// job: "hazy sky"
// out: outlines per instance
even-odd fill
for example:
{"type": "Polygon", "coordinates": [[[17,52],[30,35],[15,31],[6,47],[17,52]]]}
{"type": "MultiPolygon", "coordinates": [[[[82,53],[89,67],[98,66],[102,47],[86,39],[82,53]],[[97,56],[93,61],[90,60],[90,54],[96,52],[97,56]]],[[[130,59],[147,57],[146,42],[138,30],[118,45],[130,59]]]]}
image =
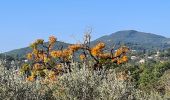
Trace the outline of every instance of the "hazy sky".
{"type": "Polygon", "coordinates": [[[140,31],[153,33],[165,36],[170,38],[170,0],[0,0],[0,52],[8,51],[10,50],[28,46],[31,42],[38,38],[42,38],[46,40],[48,39],[48,36],[53,35],[57,36],[59,40],[67,42],[72,43],[82,40],[83,32],[89,27],[93,28],[92,38],[95,39],[101,36],[115,32],[121,30],[131,30],[131,29],[140,31]]]}

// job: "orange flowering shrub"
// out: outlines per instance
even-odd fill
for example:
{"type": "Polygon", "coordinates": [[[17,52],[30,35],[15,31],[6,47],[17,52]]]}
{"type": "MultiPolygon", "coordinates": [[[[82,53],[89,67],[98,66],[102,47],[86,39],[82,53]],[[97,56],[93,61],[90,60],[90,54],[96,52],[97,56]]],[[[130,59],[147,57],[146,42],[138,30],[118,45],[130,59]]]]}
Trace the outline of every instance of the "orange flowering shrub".
{"type": "Polygon", "coordinates": [[[28,81],[34,81],[35,79],[35,77],[33,76],[29,76],[29,77],[25,79],[28,81]]]}
{"type": "Polygon", "coordinates": [[[50,43],[49,47],[50,51],[52,49],[54,45],[57,40],[54,36],[50,36],[52,37],[49,37],[49,45],[50,43]]]}
{"type": "Polygon", "coordinates": [[[85,58],[85,56],[86,55],[82,54],[79,56],[81,58],[79,59],[83,61],[85,58]]]}
{"type": "Polygon", "coordinates": [[[102,50],[105,46],[105,44],[103,43],[99,43],[91,49],[91,54],[94,56],[100,56],[98,55],[102,53],[102,50]]]}
{"type": "Polygon", "coordinates": [[[111,54],[109,53],[104,53],[97,55],[100,57],[98,58],[106,59],[111,57],[111,54]]]}
{"type": "Polygon", "coordinates": [[[81,47],[82,49],[82,45],[78,44],[74,44],[76,45],[72,45],[67,48],[72,52],[74,52],[80,49],[81,47]]]}
{"type": "Polygon", "coordinates": [[[114,62],[116,61],[118,65],[119,64],[129,61],[128,60],[128,56],[127,58],[126,54],[129,50],[130,49],[124,46],[122,47],[121,47],[118,49],[116,51],[114,55],[114,59],[111,60],[114,62]]]}
{"type": "Polygon", "coordinates": [[[31,81],[35,80],[38,76],[43,77],[44,77],[44,78],[48,76],[46,71],[48,69],[49,71],[53,71],[55,73],[57,69],[53,66],[56,65],[56,62],[50,54],[53,52],[52,49],[55,44],[55,43],[57,40],[54,36],[50,36],[52,37],[49,37],[49,43],[47,46],[44,42],[44,40],[40,39],[38,39],[29,46],[32,48],[32,52],[27,54],[26,57],[28,59],[28,63],[23,65],[21,69],[21,71],[23,74],[27,74],[27,80],[31,81]]]}
{"type": "Polygon", "coordinates": [[[90,49],[90,52],[94,59],[95,59],[99,61],[101,59],[110,59],[112,62],[113,63],[121,64],[128,61],[128,56],[127,58],[126,54],[129,50],[129,48],[124,46],[123,46],[119,48],[114,52],[109,52],[111,53],[107,52],[103,52],[104,47],[105,49],[105,44],[101,42],[99,43],[90,49]]]}
{"type": "MultiPolygon", "coordinates": [[[[64,49],[58,50],[53,50],[53,48],[57,40],[54,36],[50,36],[52,37],[49,37],[49,41],[48,44],[45,44],[43,39],[38,39],[29,46],[32,48],[32,52],[27,54],[26,57],[28,60],[28,62],[22,66],[21,70],[23,74],[27,74],[27,80],[29,81],[33,81],[38,77],[42,77],[45,79],[56,80],[57,76],[58,75],[63,73],[66,67],[62,66],[66,64],[68,65],[66,66],[70,66],[69,64],[73,59],[74,53],[78,51],[78,50],[83,51],[83,53],[79,55],[80,60],[83,61],[89,59],[92,61],[94,61],[94,70],[97,68],[102,68],[102,65],[112,63],[121,64],[128,61],[128,56],[127,58],[126,54],[129,50],[130,49],[124,46],[121,47],[114,52],[104,52],[105,47],[105,43],[101,42],[96,45],[92,47],[86,44],[75,44],[68,46],[69,47],[64,49]]],[[[71,68],[69,68],[69,71],[71,71],[71,68]]]]}
{"type": "Polygon", "coordinates": [[[53,58],[57,58],[62,59],[65,63],[65,61],[69,61],[71,56],[72,56],[74,52],[80,49],[82,47],[79,45],[73,45],[69,46],[67,49],[59,50],[55,50],[50,53],[50,54],[53,58]]]}

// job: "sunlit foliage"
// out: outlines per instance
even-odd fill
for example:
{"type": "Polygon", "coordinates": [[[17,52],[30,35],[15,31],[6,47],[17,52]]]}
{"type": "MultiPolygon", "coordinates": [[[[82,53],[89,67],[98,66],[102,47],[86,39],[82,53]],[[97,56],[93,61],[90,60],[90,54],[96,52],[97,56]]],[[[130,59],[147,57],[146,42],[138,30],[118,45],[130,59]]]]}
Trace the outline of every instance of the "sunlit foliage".
{"type": "Polygon", "coordinates": [[[102,66],[105,64],[106,65],[110,63],[114,63],[118,65],[124,63],[128,61],[128,56],[127,58],[126,54],[129,50],[129,48],[122,46],[114,52],[111,49],[111,52],[107,51],[108,52],[104,51],[105,47],[105,43],[101,42],[100,42],[92,47],[87,44],[89,43],[83,44],[74,44],[67,47],[68,48],[54,50],[53,48],[57,40],[54,36],[50,36],[49,39],[48,44],[43,42],[45,41],[42,39],[38,39],[29,46],[32,48],[32,52],[27,54],[26,57],[28,61],[28,62],[23,65],[21,69],[22,74],[26,74],[28,82],[29,81],[33,81],[40,77],[41,78],[52,80],[56,80],[58,74],[59,75],[69,71],[67,71],[68,68],[70,73],[71,71],[70,65],[74,60],[74,54],[77,52],[83,51],[79,56],[80,61],[88,63],[90,61],[92,61],[94,65],[92,66],[94,70],[99,69],[99,70],[103,68],[102,66]]]}

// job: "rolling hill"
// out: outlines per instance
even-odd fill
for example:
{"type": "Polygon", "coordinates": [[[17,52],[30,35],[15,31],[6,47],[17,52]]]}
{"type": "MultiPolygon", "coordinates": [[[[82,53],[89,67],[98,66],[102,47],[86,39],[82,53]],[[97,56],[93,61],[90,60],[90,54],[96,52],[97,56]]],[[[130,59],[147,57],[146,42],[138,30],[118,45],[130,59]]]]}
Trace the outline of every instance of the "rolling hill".
{"type": "Polygon", "coordinates": [[[120,31],[113,33],[112,34],[103,36],[93,41],[93,43],[98,43],[96,42],[102,41],[106,43],[108,47],[112,46],[111,47],[115,45],[118,46],[121,44],[127,45],[128,46],[132,49],[140,50],[143,49],[150,49],[148,50],[157,49],[163,49],[170,48],[170,39],[159,35],[157,35],[150,33],[141,32],[133,30],[123,30],[125,31],[120,31]]]}
{"type": "MultiPolygon", "coordinates": [[[[103,36],[91,42],[92,45],[96,44],[96,43],[101,41],[106,43],[107,47],[110,48],[114,46],[115,44],[116,48],[122,44],[126,45],[132,49],[139,50],[145,50],[143,49],[152,50],[163,49],[170,48],[170,39],[159,35],[157,35],[150,33],[141,32],[133,30],[123,30],[125,31],[120,31],[113,33],[112,34],[103,36]]],[[[18,49],[7,52],[5,53],[8,55],[15,57],[24,57],[25,54],[32,51],[31,50],[29,47],[25,47],[25,48],[18,49]]],[[[58,41],[54,47],[54,49],[56,49],[62,45],[64,48],[71,44],[68,43],[60,42],[58,41]]]]}
{"type": "MultiPolygon", "coordinates": [[[[32,51],[33,50],[29,47],[25,47],[25,48],[16,49],[8,52],[6,52],[0,55],[2,55],[7,54],[5,55],[11,56],[15,58],[17,57],[22,58],[23,57],[28,53],[32,51]]],[[[69,43],[65,43],[63,42],[57,41],[55,45],[54,44],[54,49],[58,49],[62,47],[65,48],[69,45],[71,45],[69,43]]],[[[48,44],[48,42],[44,43],[47,44],[48,44]]]]}

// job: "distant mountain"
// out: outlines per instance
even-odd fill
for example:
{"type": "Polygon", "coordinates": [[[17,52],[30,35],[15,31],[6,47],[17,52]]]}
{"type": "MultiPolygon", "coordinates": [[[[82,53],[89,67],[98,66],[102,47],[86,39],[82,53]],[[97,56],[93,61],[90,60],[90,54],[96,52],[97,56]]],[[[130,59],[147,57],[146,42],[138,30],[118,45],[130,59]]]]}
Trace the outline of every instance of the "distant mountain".
{"type": "MultiPolygon", "coordinates": [[[[29,47],[25,47],[25,48],[16,49],[8,52],[2,53],[7,55],[10,56],[11,56],[15,58],[17,57],[21,58],[25,56],[26,54],[31,52],[33,50],[29,47]]],[[[71,44],[67,43],[66,43],[58,41],[57,40],[56,44],[55,44],[53,49],[58,49],[62,47],[64,48],[69,47],[67,46],[71,44]]],[[[48,42],[44,43],[47,44],[48,44],[48,42]]]]}
{"type": "Polygon", "coordinates": [[[140,50],[143,49],[148,49],[150,50],[155,49],[153,50],[158,49],[163,49],[170,48],[170,39],[159,35],[157,35],[150,33],[141,32],[133,30],[123,30],[125,31],[120,31],[113,33],[112,34],[103,36],[97,39],[92,42],[94,44],[100,41],[102,41],[106,43],[108,47],[113,47],[114,45],[119,46],[122,44],[126,45],[132,49],[140,50]]]}
{"type": "MultiPolygon", "coordinates": [[[[106,43],[107,47],[110,48],[114,46],[115,44],[115,48],[116,48],[122,44],[127,46],[131,48],[131,49],[140,50],[154,50],[170,48],[170,39],[159,35],[157,35],[150,33],[141,32],[133,30],[123,30],[125,31],[120,31],[113,33],[112,34],[103,36],[91,42],[92,45],[96,44],[96,43],[101,41],[106,43]]],[[[15,57],[22,57],[29,52],[31,52],[31,48],[28,47],[24,48],[13,50],[5,53],[8,55],[15,57]]],[[[58,49],[56,48],[63,46],[65,48],[69,45],[71,44],[67,43],[66,43],[58,41],[54,47],[54,49],[58,49]]]]}

